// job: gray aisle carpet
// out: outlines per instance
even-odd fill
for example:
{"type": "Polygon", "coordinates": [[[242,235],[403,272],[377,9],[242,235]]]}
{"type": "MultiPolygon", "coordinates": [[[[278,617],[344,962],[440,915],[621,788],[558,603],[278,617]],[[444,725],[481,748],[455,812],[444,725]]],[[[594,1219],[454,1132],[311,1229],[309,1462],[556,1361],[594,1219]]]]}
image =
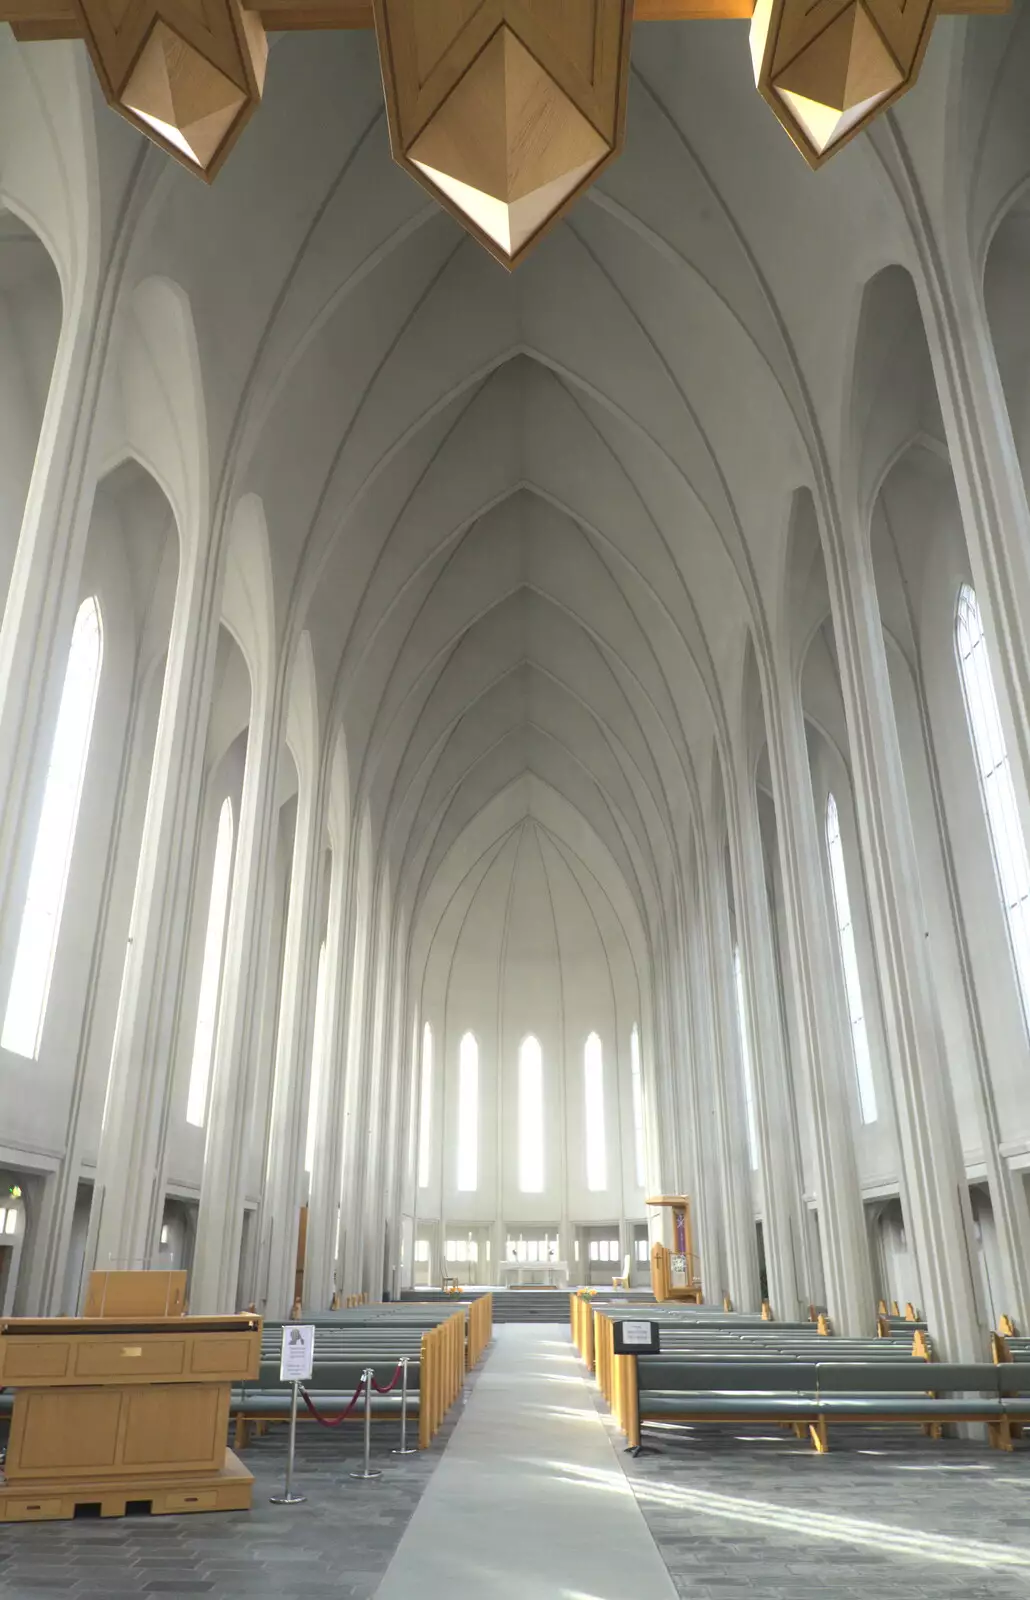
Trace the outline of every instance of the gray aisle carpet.
{"type": "Polygon", "coordinates": [[[564,1324],[508,1325],[495,1330],[495,1343],[436,1473],[431,1479],[378,1590],[375,1600],[675,1600],[676,1592],[615,1453],[564,1324]]]}

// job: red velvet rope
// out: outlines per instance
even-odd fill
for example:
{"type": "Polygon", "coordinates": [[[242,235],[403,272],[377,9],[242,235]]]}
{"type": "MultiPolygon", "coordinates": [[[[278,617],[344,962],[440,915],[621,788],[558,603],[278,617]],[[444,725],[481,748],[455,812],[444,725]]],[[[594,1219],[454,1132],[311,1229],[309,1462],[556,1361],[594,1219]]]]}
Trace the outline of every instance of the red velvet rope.
{"type": "Polygon", "coordinates": [[[309,1412],[316,1422],[325,1427],[336,1427],[343,1423],[353,1411],[363,1391],[364,1383],[363,1378],[359,1383],[345,1410],[334,1417],[323,1416],[318,1410],[307,1391],[301,1387],[300,1393],[309,1412]]]}
{"type": "Polygon", "coordinates": [[[396,1386],[402,1374],[402,1363],[399,1362],[396,1368],[391,1381],[387,1386],[380,1386],[373,1374],[372,1381],[372,1386],[378,1394],[385,1395],[391,1393],[396,1386]]]}

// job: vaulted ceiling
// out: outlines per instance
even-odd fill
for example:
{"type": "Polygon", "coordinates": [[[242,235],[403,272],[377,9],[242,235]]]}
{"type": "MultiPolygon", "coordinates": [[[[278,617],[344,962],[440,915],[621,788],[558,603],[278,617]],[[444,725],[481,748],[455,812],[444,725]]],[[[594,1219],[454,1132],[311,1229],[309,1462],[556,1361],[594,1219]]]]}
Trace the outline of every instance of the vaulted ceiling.
{"type": "Polygon", "coordinates": [[[848,450],[847,390],[864,284],[888,261],[910,264],[916,254],[891,159],[900,139],[917,149],[930,188],[949,160],[960,177],[967,159],[943,134],[956,95],[986,148],[991,117],[1024,115],[1009,67],[1026,30],[1016,18],[940,22],[916,90],[818,175],[805,168],[748,80],[746,23],[658,24],[636,30],[626,152],[513,277],[491,260],[391,161],[374,38],[368,34],[289,35],[274,42],[264,105],[210,191],[151,154],[148,219],[131,246],[134,272],[170,275],[189,295],[202,363],[212,501],[257,493],[267,518],[280,641],[309,630],[325,729],[344,728],[354,797],[368,812],[395,890],[425,938],[477,862],[512,859],[527,816],[544,845],[605,883],[637,948],[660,926],[697,817],[712,792],[712,765],[743,726],[742,683],[749,636],[764,653],[783,612],[791,496],[848,450]]]}

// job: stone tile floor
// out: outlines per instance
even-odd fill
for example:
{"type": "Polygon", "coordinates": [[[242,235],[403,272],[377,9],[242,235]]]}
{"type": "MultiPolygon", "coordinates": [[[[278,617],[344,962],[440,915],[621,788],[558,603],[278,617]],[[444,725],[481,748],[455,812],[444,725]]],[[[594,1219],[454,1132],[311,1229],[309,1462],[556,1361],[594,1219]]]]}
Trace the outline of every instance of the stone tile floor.
{"type": "Polygon", "coordinates": [[[214,1600],[323,1600],[371,1600],[462,1410],[458,1403],[428,1451],[402,1458],[389,1455],[399,1429],[385,1422],[373,1428],[373,1464],[384,1472],[378,1481],[356,1481],[348,1475],[361,1464],[361,1427],[329,1432],[309,1423],[299,1427],[294,1492],[308,1496],[305,1504],[294,1507],[272,1506],[269,1495],[282,1492],[286,1429],[274,1428],[241,1456],[255,1476],[252,1512],[0,1525],[0,1600],[43,1600],[47,1596],[86,1600],[189,1600],[193,1596],[214,1600]]]}
{"type": "Polygon", "coordinates": [[[912,1429],[832,1429],[830,1454],[819,1458],[806,1443],[771,1428],[751,1426],[736,1437],[728,1427],[647,1431],[660,1453],[619,1458],[679,1593],[691,1600],[867,1600],[1012,1600],[1030,1596],[1030,1440],[1008,1455],[958,1440],[931,1441],[912,1429]]]}
{"type": "MultiPolygon", "coordinates": [[[[729,1429],[656,1430],[648,1436],[659,1452],[634,1459],[618,1451],[615,1473],[624,1471],[678,1592],[689,1600],[918,1600],[1030,1600],[1030,1439],[1009,1456],[958,1440],[931,1441],[908,1429],[835,1429],[825,1458],[783,1431],[753,1427],[737,1436],[729,1429]]],[[[349,1478],[360,1459],[360,1430],[345,1430],[345,1439],[307,1425],[300,1429],[296,1486],[308,1503],[292,1509],[270,1505],[269,1495],[282,1489],[284,1430],[273,1430],[245,1453],[256,1480],[252,1513],[19,1525],[0,1528],[0,1600],[36,1600],[49,1595],[78,1600],[163,1600],[204,1596],[212,1600],[371,1600],[462,1410],[457,1406],[429,1452],[403,1459],[389,1456],[395,1429],[377,1426],[372,1449],[384,1477],[369,1484],[349,1478]]],[[[619,1488],[609,1473],[599,1473],[598,1492],[619,1488]]]]}

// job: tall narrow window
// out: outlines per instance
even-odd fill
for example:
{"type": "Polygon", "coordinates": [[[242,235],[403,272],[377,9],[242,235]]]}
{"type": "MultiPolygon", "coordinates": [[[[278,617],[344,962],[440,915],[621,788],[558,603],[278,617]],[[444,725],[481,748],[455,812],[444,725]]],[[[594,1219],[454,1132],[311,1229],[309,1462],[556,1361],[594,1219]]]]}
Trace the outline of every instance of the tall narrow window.
{"type": "Polygon", "coordinates": [[[431,1025],[426,1021],[423,1031],[419,1117],[418,1154],[418,1185],[420,1189],[428,1188],[430,1180],[431,1152],[432,1071],[433,1067],[433,1034],[431,1025]]]}
{"type": "Polygon", "coordinates": [[[966,709],[975,753],[981,793],[1006,920],[1019,991],[1026,1020],[1030,1025],[1030,866],[1017,803],[981,617],[974,591],[965,584],[959,594],[956,622],[956,640],[966,709]]]}
{"type": "Polygon", "coordinates": [[[590,1191],[597,1192],[607,1189],[607,1167],[602,1044],[599,1036],[594,1032],[587,1037],[584,1049],[585,1124],[587,1186],[590,1191]]]}
{"type": "Polygon", "coordinates": [[[457,1190],[468,1192],[475,1191],[478,1186],[479,1065],[478,1041],[470,1031],[462,1037],[459,1048],[458,1097],[457,1190]]]}
{"type": "Polygon", "coordinates": [[[518,1088],[518,1170],[520,1191],[527,1193],[543,1192],[544,1187],[543,1118],[543,1067],[541,1046],[536,1037],[529,1034],[522,1042],[519,1053],[518,1088]]]}
{"type": "Polygon", "coordinates": [[[323,940],[318,957],[308,1116],[305,1155],[305,1170],[309,1175],[313,1172],[322,1087],[325,1043],[324,1039],[326,974],[326,946],[323,940]]]}
{"type": "Polygon", "coordinates": [[[645,1153],[642,1069],[639,1029],[634,1023],[630,1037],[630,1050],[632,1105],[634,1130],[635,1178],[638,1187],[643,1188],[645,1183],[645,1153]]]}
{"type": "Polygon", "coordinates": [[[836,801],[831,792],[827,800],[826,831],[833,896],[849,1016],[854,1061],[862,1120],[868,1124],[877,1121],[877,1108],[857,960],[855,941],[836,801]]]}
{"type": "Polygon", "coordinates": [[[735,946],[733,956],[735,991],[744,1086],[747,1134],[750,1164],[752,1171],[757,1171],[759,1166],[759,1153],[756,1120],[753,1071],[751,1056],[747,1009],[739,947],[735,946]]]}
{"type": "Polygon", "coordinates": [[[187,1103],[187,1121],[194,1126],[204,1126],[217,1019],[231,878],[234,826],[231,800],[226,796],[219,815],[209,907],[203,955],[194,1044],[187,1103]]]}
{"type": "Polygon", "coordinates": [[[74,625],[45,786],[2,1035],[2,1048],[32,1060],[38,1056],[69,872],[89,748],[102,660],[102,628],[98,604],[92,596],[81,604],[74,625]]]}

